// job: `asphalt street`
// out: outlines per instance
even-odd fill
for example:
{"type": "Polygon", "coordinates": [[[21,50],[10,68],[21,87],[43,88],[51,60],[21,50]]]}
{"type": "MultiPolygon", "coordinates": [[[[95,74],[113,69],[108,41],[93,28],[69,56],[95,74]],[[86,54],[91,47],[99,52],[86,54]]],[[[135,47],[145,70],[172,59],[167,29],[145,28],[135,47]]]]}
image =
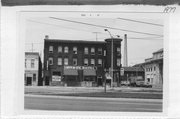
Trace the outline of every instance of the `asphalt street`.
{"type": "Polygon", "coordinates": [[[25,95],[25,109],[28,110],[45,110],[72,111],[112,111],[131,112],[162,112],[162,100],[158,99],[130,99],[120,98],[116,99],[110,98],[100,98],[84,97],[80,97],[60,96],[51,96],[31,95],[25,95]]]}

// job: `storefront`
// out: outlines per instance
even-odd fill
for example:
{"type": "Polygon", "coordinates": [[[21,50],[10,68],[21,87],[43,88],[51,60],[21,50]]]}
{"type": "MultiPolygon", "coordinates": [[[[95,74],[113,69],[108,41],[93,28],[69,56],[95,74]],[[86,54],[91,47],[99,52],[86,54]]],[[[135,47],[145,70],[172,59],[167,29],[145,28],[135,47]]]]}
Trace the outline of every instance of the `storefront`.
{"type": "Polygon", "coordinates": [[[65,84],[65,86],[78,86],[80,84],[78,78],[78,70],[76,69],[70,69],[64,68],[64,69],[63,73],[64,71],[63,76],[64,77],[63,81],[65,84]]]}

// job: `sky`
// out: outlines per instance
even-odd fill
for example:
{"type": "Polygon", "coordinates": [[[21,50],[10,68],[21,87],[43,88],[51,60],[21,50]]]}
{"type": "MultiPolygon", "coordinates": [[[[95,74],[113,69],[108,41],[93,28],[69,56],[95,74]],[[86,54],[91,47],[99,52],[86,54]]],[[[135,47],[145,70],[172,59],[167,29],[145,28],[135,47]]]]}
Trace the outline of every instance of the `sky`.
{"type": "MultiPolygon", "coordinates": [[[[128,59],[128,65],[131,66],[138,63],[143,63],[146,58],[152,57],[152,53],[162,48],[163,48],[163,30],[164,28],[163,23],[163,19],[151,18],[143,18],[138,17],[134,18],[127,17],[107,18],[98,18],[94,17],[90,18],[69,17],[51,16],[46,17],[32,17],[26,19],[26,51],[32,51],[36,52],[40,52],[43,57],[43,46],[45,35],[49,35],[49,39],[53,39],[74,40],[103,41],[107,38],[111,38],[110,37],[109,33],[104,31],[106,26],[114,38],[115,37],[120,36],[120,38],[124,39],[124,34],[127,34],[128,59]],[[80,22],[101,26],[105,26],[103,27],[98,27],[90,25],[80,24],[80,22]],[[58,18],[58,19],[51,18],[53,17],[58,18]],[[97,40],[96,37],[96,33],[97,31],[97,40]],[[136,32],[130,32],[128,31],[134,31],[136,32]],[[127,31],[122,31],[126,29],[127,31]]],[[[122,56],[124,56],[124,40],[122,43],[122,56]]],[[[122,64],[124,62],[122,57],[122,64]]]]}

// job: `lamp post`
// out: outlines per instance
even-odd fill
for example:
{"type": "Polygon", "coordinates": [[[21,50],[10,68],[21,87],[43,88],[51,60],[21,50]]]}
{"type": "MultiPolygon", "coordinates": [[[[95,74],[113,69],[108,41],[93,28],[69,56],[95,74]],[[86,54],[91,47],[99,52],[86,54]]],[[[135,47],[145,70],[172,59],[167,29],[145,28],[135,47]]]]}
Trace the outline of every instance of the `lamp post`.
{"type": "Polygon", "coordinates": [[[112,41],[111,42],[111,74],[112,78],[111,83],[111,87],[113,87],[114,74],[113,73],[113,38],[110,32],[110,31],[107,30],[109,29],[103,29],[108,32],[110,36],[112,41]]]}

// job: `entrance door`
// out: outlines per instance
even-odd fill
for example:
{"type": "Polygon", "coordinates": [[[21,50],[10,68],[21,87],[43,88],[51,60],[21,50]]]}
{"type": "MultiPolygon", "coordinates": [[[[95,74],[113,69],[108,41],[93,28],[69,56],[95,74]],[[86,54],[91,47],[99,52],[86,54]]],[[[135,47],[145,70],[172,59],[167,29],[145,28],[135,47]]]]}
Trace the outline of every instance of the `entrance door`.
{"type": "Polygon", "coordinates": [[[45,85],[48,86],[49,84],[49,77],[47,75],[45,78],[45,85]]]}
{"type": "Polygon", "coordinates": [[[103,84],[102,78],[98,78],[98,86],[102,86],[103,84]]]}
{"type": "Polygon", "coordinates": [[[25,85],[32,85],[32,77],[27,77],[27,84],[25,85]]]}

